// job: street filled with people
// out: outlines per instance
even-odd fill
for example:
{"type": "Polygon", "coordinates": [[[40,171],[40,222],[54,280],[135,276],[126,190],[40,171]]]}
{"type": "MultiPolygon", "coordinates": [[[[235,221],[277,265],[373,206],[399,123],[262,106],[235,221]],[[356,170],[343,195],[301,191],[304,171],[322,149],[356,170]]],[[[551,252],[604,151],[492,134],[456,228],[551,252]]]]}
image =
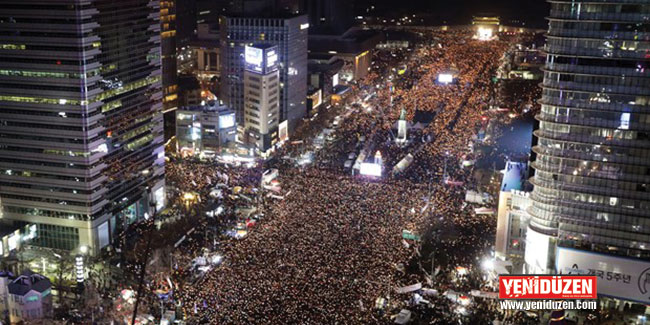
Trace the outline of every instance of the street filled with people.
{"type": "MultiPolygon", "coordinates": [[[[472,153],[470,143],[479,129],[485,125],[489,109],[497,93],[493,78],[505,53],[514,45],[515,39],[485,42],[473,40],[469,32],[431,32],[411,53],[402,53],[409,71],[401,76],[389,73],[391,64],[381,64],[354,87],[353,99],[333,132],[332,140],[317,150],[309,138],[295,146],[287,145],[275,156],[288,157],[316,149],[315,160],[308,164],[296,164],[296,159],[281,159],[272,164],[280,173],[273,191],[259,185],[261,172],[269,166],[254,163],[227,168],[199,163],[178,162],[168,169],[168,176],[181,193],[189,191],[206,192],[219,182],[252,190],[257,211],[265,217],[249,228],[246,237],[221,239],[217,245],[224,262],[209,270],[196,282],[179,282],[174,294],[190,324],[359,324],[391,322],[400,309],[407,308],[415,312],[415,319],[428,323],[450,324],[463,320],[476,324],[523,316],[501,314],[490,299],[474,298],[469,306],[466,301],[471,289],[491,290],[479,265],[483,256],[489,256],[496,225],[493,215],[478,215],[463,200],[473,170],[458,163],[472,153]],[[346,156],[352,151],[367,151],[369,161],[378,151],[383,159],[383,177],[353,175],[339,163],[337,157],[346,156]],[[431,116],[431,121],[411,131],[408,144],[397,145],[394,140],[394,126],[403,111],[410,122],[419,114],[431,116]],[[415,284],[428,288],[424,305],[421,296],[395,289],[415,284]],[[413,164],[398,173],[392,173],[394,166],[407,154],[413,154],[413,164]],[[453,73],[453,83],[440,83],[438,77],[442,73],[453,73]]],[[[202,253],[200,244],[182,252],[188,258],[202,253]]]]}
{"type": "Polygon", "coordinates": [[[225,153],[209,160],[168,154],[166,165],[167,205],[158,215],[128,225],[118,238],[117,250],[110,253],[112,270],[120,270],[111,285],[95,284],[102,301],[90,310],[93,318],[129,323],[135,313],[139,320],[162,319],[170,311],[188,324],[369,324],[392,323],[404,317],[421,324],[491,324],[495,319],[507,324],[537,323],[534,315],[499,311],[488,271],[480,267],[484,258],[491,258],[497,219],[492,214],[477,214],[475,206],[464,201],[466,191],[477,187],[475,165],[461,162],[482,160],[492,151],[504,155],[489,141],[477,141],[478,133],[488,130],[496,138],[514,117],[538,109],[533,101],[539,90],[530,83],[502,84],[497,77],[508,65],[513,50],[526,36],[509,36],[499,40],[475,41],[469,31],[418,31],[414,47],[374,51],[369,75],[348,85],[350,91],[340,103],[322,107],[302,124],[272,158],[264,161],[225,153]],[[381,164],[381,176],[364,175],[357,163],[381,164]],[[409,127],[403,141],[397,141],[399,119],[405,119],[409,127]],[[440,75],[452,75],[452,80],[441,80],[440,75]],[[508,112],[493,108],[506,106],[508,112]]]}

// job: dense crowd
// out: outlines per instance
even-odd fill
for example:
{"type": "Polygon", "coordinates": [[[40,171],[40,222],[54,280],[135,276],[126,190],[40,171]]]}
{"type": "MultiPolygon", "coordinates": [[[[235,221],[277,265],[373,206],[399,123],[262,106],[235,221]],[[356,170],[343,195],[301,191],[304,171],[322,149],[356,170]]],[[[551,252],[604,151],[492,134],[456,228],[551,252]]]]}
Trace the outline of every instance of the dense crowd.
{"type": "MultiPolygon", "coordinates": [[[[246,324],[294,323],[298,324],[365,323],[387,322],[386,317],[373,311],[376,298],[394,296],[395,287],[426,281],[427,273],[413,271],[411,267],[428,257],[413,243],[402,239],[402,230],[433,234],[428,241],[437,270],[433,285],[442,291],[452,289],[466,292],[480,285],[479,279],[458,281],[454,274],[457,266],[466,267],[471,274],[476,274],[477,257],[485,253],[491,242],[494,225],[492,218],[474,214],[473,210],[463,204],[464,187],[445,184],[446,179],[465,181],[472,173],[458,166],[459,157],[467,153],[467,145],[481,123],[494,91],[491,78],[509,44],[505,42],[477,42],[465,34],[453,32],[430,35],[438,40],[438,46],[418,47],[407,63],[414,71],[408,74],[409,82],[395,82],[392,87],[380,87],[370,101],[370,109],[360,107],[357,114],[350,114],[336,132],[341,141],[323,150],[319,160],[346,153],[362,135],[378,150],[391,153],[385,168],[389,171],[398,156],[416,147],[394,148],[388,135],[402,108],[412,120],[417,110],[435,113],[435,118],[422,132],[433,137],[417,146],[414,164],[403,174],[378,181],[351,177],[326,168],[298,168],[286,165],[280,170],[284,200],[266,206],[267,219],[244,240],[224,242],[221,248],[226,259],[223,265],[208,274],[200,284],[182,287],[177,294],[192,323],[246,324]],[[437,74],[451,69],[457,72],[457,81],[449,85],[436,84],[437,74]]],[[[457,318],[450,302],[444,299],[439,302],[443,312],[436,316],[439,322],[448,323],[457,318]]],[[[382,77],[372,73],[359,86],[386,84],[382,77]]],[[[497,317],[496,313],[482,313],[483,317],[497,317]]],[[[190,183],[203,176],[187,178],[190,183]]],[[[409,299],[406,295],[397,295],[397,299],[409,299]]],[[[488,303],[476,302],[480,307],[488,303]]]]}

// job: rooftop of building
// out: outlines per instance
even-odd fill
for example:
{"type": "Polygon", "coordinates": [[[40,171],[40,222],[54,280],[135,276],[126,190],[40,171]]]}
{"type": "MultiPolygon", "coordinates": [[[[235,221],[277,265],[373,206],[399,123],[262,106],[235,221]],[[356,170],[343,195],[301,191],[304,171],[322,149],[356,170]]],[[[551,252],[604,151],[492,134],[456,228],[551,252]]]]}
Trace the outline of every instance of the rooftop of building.
{"type": "Polygon", "coordinates": [[[333,54],[315,53],[311,54],[310,52],[308,59],[308,70],[313,73],[314,72],[329,72],[336,73],[342,69],[344,65],[344,61],[333,54]]]}
{"type": "Polygon", "coordinates": [[[504,174],[501,185],[501,191],[505,192],[509,192],[513,190],[522,190],[526,179],[527,164],[523,162],[507,161],[504,171],[504,174]]]}
{"type": "Polygon", "coordinates": [[[18,295],[22,296],[26,294],[32,290],[42,293],[51,288],[51,283],[49,279],[39,274],[35,273],[28,269],[27,269],[14,279],[8,285],[8,290],[10,294],[18,295]]]}
{"type": "Polygon", "coordinates": [[[385,30],[383,32],[385,36],[385,40],[390,41],[412,41],[416,39],[416,35],[413,33],[408,31],[394,30],[385,30]]]}
{"type": "Polygon", "coordinates": [[[191,111],[196,112],[200,111],[207,112],[213,112],[226,113],[234,111],[221,100],[209,100],[203,105],[183,106],[178,108],[179,111],[191,111]]]}
{"type": "Polygon", "coordinates": [[[258,43],[254,43],[249,47],[265,50],[277,47],[278,46],[273,44],[260,42],[258,43]]]}
{"type": "Polygon", "coordinates": [[[232,13],[221,17],[230,18],[248,18],[257,19],[255,18],[264,19],[291,19],[303,16],[307,19],[307,14],[293,13],[285,11],[276,12],[272,10],[267,10],[262,12],[254,13],[232,13]]]}
{"type": "Polygon", "coordinates": [[[328,53],[335,54],[339,53],[350,54],[356,54],[373,49],[377,44],[383,40],[384,35],[380,32],[376,30],[366,30],[358,28],[352,28],[340,35],[334,35],[310,34],[309,37],[308,47],[310,52],[315,53],[328,53]]]}

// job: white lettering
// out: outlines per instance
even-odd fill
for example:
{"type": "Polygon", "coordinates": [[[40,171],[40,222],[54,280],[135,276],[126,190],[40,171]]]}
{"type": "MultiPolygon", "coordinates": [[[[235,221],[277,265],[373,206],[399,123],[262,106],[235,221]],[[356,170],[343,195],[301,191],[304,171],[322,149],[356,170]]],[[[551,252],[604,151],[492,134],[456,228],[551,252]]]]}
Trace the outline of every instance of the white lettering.
{"type": "Polygon", "coordinates": [[[504,287],[506,291],[506,294],[510,294],[512,285],[514,281],[514,279],[507,279],[502,281],[504,287]]]}
{"type": "Polygon", "coordinates": [[[593,294],[592,287],[592,282],[586,279],[583,279],[582,282],[583,293],[589,294],[593,294]]]}
{"type": "Polygon", "coordinates": [[[571,288],[570,288],[572,281],[571,279],[563,279],[564,283],[564,287],[563,290],[565,294],[571,293],[570,292],[571,288]]]}
{"type": "Polygon", "coordinates": [[[537,282],[533,280],[535,279],[526,279],[523,284],[523,288],[524,294],[531,293],[533,293],[534,283],[537,282]]]}
{"type": "Polygon", "coordinates": [[[538,282],[540,282],[540,286],[539,293],[542,294],[546,294],[550,293],[551,287],[551,285],[550,280],[546,279],[542,279],[538,282]]]}
{"type": "Polygon", "coordinates": [[[571,281],[573,282],[572,290],[573,288],[573,293],[576,294],[581,293],[581,286],[580,288],[581,281],[580,281],[576,279],[576,280],[571,281]]]}
{"type": "Polygon", "coordinates": [[[551,281],[551,290],[553,294],[561,294],[562,292],[562,280],[555,277],[553,277],[553,279],[551,281]]]}
{"type": "Polygon", "coordinates": [[[518,294],[522,294],[522,286],[521,279],[516,279],[518,280],[514,282],[513,291],[513,292],[518,294]]]}

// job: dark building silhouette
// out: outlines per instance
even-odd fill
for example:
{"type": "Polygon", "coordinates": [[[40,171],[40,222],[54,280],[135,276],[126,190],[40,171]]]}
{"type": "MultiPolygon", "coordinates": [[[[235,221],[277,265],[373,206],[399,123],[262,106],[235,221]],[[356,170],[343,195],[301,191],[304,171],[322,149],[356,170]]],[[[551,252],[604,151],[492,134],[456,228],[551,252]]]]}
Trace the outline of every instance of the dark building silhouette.
{"type": "Polygon", "coordinates": [[[354,0],[302,0],[301,5],[301,10],[309,16],[310,29],[310,33],[325,34],[342,34],[354,24],[354,0]]]}

